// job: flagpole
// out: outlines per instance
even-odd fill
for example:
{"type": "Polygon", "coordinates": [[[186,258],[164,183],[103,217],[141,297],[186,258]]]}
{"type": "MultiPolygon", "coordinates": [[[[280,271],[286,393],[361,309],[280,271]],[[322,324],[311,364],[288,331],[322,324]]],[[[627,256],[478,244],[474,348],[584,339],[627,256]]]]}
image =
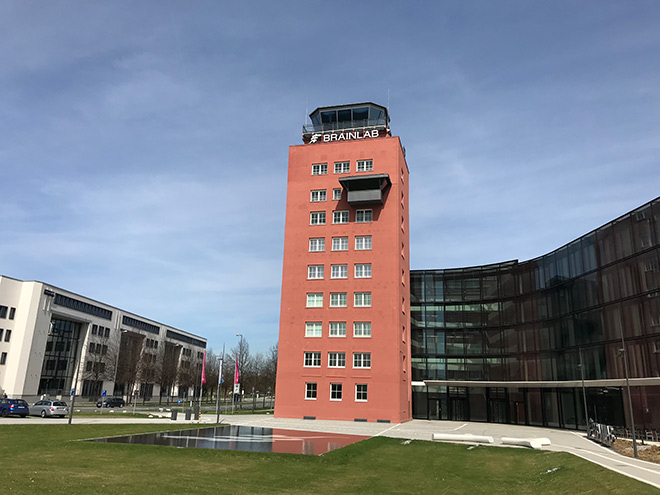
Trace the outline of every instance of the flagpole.
{"type": "Polygon", "coordinates": [[[219,371],[219,375],[217,388],[216,401],[216,423],[220,423],[219,417],[220,413],[219,398],[220,400],[221,387],[223,372],[223,366],[225,349],[225,345],[223,342],[223,349],[222,356],[220,360],[219,371]]]}
{"type": "Polygon", "coordinates": [[[200,384],[199,405],[199,409],[198,422],[201,421],[202,405],[202,399],[203,385],[205,382],[205,361],[206,351],[204,351],[202,368],[200,380],[200,384]]]}

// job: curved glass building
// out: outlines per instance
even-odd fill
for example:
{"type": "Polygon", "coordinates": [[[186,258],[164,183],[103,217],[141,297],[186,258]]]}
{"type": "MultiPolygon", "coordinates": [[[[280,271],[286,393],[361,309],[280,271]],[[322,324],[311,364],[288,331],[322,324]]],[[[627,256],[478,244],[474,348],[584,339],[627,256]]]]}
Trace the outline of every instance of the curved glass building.
{"type": "Polygon", "coordinates": [[[411,271],[411,314],[413,418],[480,421],[584,429],[586,416],[601,423],[624,426],[630,424],[625,365],[627,360],[635,426],[645,429],[660,429],[660,197],[544,256],[524,262],[512,261],[467,268],[411,271]]]}

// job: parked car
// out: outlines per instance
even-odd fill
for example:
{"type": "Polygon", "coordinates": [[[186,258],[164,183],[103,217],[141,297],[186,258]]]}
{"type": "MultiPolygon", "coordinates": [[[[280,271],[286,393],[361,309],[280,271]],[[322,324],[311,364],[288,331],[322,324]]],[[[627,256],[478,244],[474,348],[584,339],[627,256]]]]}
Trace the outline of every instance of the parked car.
{"type": "Polygon", "coordinates": [[[29,413],[29,407],[26,401],[21,399],[14,399],[2,398],[0,401],[0,416],[5,417],[9,415],[18,415],[22,417],[26,417],[29,413]]]}
{"type": "Polygon", "coordinates": [[[29,414],[35,416],[41,416],[42,418],[56,416],[64,417],[68,414],[69,410],[66,402],[55,400],[41,400],[29,407],[29,414]]]}
{"type": "Polygon", "coordinates": [[[112,407],[117,407],[121,408],[125,406],[125,402],[123,398],[118,398],[112,397],[114,398],[108,398],[104,400],[102,401],[104,402],[98,401],[96,405],[98,408],[105,407],[109,408],[112,407]]]}

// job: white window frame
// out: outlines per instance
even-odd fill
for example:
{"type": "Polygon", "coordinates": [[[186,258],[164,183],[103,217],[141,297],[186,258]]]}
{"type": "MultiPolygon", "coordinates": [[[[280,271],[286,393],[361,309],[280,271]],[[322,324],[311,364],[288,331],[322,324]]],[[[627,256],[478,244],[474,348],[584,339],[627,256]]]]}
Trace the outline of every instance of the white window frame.
{"type": "Polygon", "coordinates": [[[340,237],[332,237],[332,245],[331,250],[334,251],[348,251],[348,238],[347,236],[344,236],[340,237]]]}
{"type": "Polygon", "coordinates": [[[331,265],[331,279],[344,279],[348,278],[347,264],[337,264],[335,265],[331,265]]]}
{"type": "Polygon", "coordinates": [[[304,351],[304,360],[303,367],[308,368],[321,368],[321,351],[304,351]]]}
{"type": "Polygon", "coordinates": [[[331,383],[330,386],[330,401],[342,401],[343,395],[343,388],[342,383],[331,383]],[[333,399],[333,395],[335,396],[333,399]]]}
{"type": "Polygon", "coordinates": [[[357,321],[353,323],[353,337],[358,338],[370,338],[372,330],[372,323],[369,321],[357,321]]]}
{"type": "Polygon", "coordinates": [[[346,352],[328,352],[328,368],[346,368],[346,352]]]}
{"type": "Polygon", "coordinates": [[[325,225],[326,221],[326,212],[324,211],[312,211],[314,212],[310,212],[310,225],[325,225]]]}
{"type": "Polygon", "coordinates": [[[356,223],[371,223],[373,220],[373,210],[371,209],[359,209],[361,210],[356,210],[356,215],[355,219],[356,223]]]}
{"type": "Polygon", "coordinates": [[[363,352],[353,352],[353,368],[360,369],[371,369],[371,353],[363,352]],[[366,362],[369,365],[365,365],[366,362]]]}
{"type": "Polygon", "coordinates": [[[305,322],[305,337],[316,338],[322,337],[322,322],[305,322]]]}
{"type": "Polygon", "coordinates": [[[323,308],[323,293],[307,293],[307,301],[306,308],[323,308]]]}
{"type": "Polygon", "coordinates": [[[371,292],[354,292],[354,307],[372,307],[372,301],[371,292]]]}
{"type": "Polygon", "coordinates": [[[334,165],[334,173],[337,174],[341,174],[350,173],[350,161],[344,161],[340,162],[335,162],[334,165]]]}
{"type": "Polygon", "coordinates": [[[349,223],[349,211],[345,210],[341,210],[343,211],[333,211],[333,224],[345,224],[349,223]]]}
{"type": "Polygon", "coordinates": [[[368,384],[356,384],[355,387],[355,401],[358,402],[368,402],[368,384]],[[364,388],[363,390],[358,389],[361,387],[365,387],[364,388]],[[360,398],[363,394],[364,398],[360,398]]]}
{"type": "Polygon", "coordinates": [[[356,263],[354,266],[354,278],[372,278],[372,267],[371,263],[356,263]]]}
{"type": "Polygon", "coordinates": [[[306,382],[305,387],[305,400],[317,400],[318,392],[318,388],[317,383],[313,382],[306,382]]]}
{"type": "Polygon", "coordinates": [[[323,202],[327,201],[327,191],[326,189],[323,189],[319,190],[311,190],[310,193],[310,202],[323,202]]]}
{"type": "Polygon", "coordinates": [[[364,160],[358,160],[356,164],[356,172],[366,172],[373,171],[373,159],[366,159],[364,160]]]}
{"type": "Polygon", "coordinates": [[[312,175],[327,175],[327,163],[318,163],[316,164],[312,164],[312,175]]]}
{"type": "Polygon", "coordinates": [[[308,280],[314,280],[323,279],[324,277],[324,265],[308,265],[308,280]]]}
{"type": "Polygon", "coordinates": [[[338,201],[342,199],[342,188],[333,188],[333,200],[338,201]]]}
{"type": "Polygon", "coordinates": [[[325,238],[321,237],[322,238],[310,238],[309,241],[309,252],[324,252],[325,250],[325,238]]]}
{"type": "Polygon", "coordinates": [[[347,323],[344,321],[330,321],[329,324],[329,337],[335,338],[346,337],[346,333],[347,323]]]}
{"type": "Polygon", "coordinates": [[[355,250],[371,250],[372,248],[372,236],[370,235],[367,235],[363,236],[356,236],[355,239],[355,250]],[[364,247],[367,245],[368,243],[368,247],[364,247]]]}
{"type": "Polygon", "coordinates": [[[330,307],[333,308],[341,307],[343,308],[347,307],[347,292],[338,292],[336,293],[330,293],[330,307]]]}

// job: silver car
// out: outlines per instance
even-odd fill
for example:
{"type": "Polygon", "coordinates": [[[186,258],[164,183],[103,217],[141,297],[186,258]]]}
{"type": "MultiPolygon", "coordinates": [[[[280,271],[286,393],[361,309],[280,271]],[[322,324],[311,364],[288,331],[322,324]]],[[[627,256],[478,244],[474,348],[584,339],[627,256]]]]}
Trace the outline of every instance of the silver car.
{"type": "Polygon", "coordinates": [[[68,414],[69,410],[66,402],[55,400],[41,400],[29,407],[29,414],[33,416],[41,416],[42,418],[56,416],[64,417],[68,414]]]}

